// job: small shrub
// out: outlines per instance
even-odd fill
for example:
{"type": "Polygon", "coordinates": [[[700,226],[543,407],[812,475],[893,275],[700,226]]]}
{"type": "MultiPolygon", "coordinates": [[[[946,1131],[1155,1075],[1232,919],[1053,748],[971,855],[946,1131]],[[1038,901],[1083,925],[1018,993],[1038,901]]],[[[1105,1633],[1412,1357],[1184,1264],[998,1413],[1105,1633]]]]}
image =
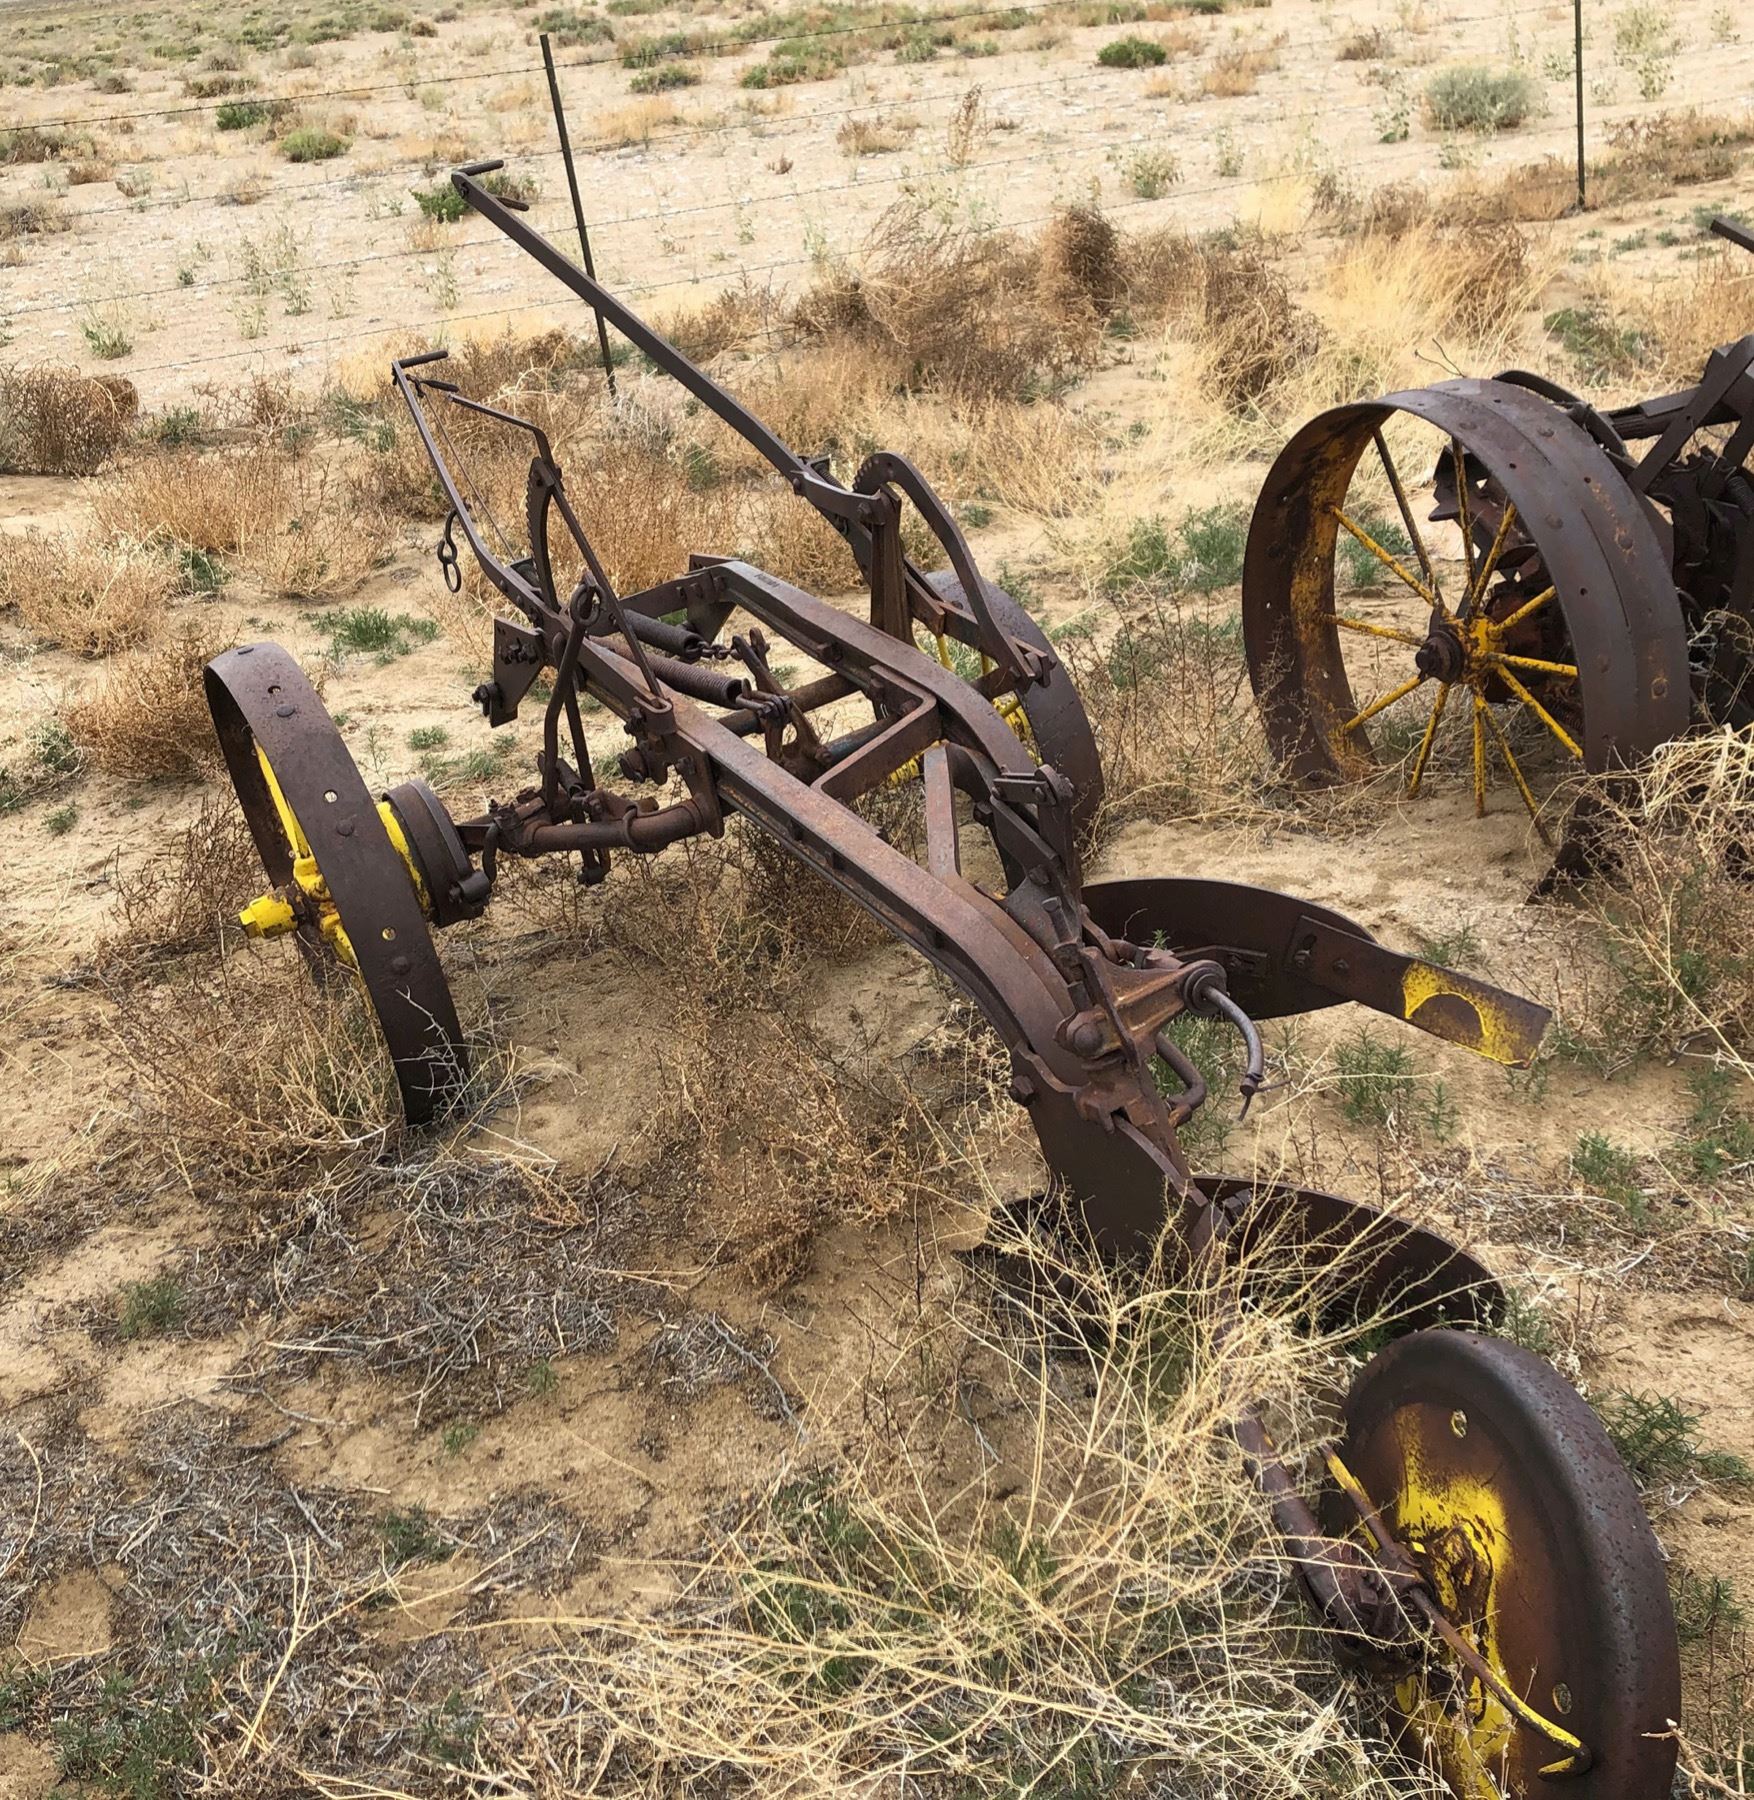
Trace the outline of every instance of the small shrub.
{"type": "Polygon", "coordinates": [[[1110,41],[1098,51],[1097,63],[1104,68],[1133,69],[1163,66],[1168,60],[1168,53],[1160,43],[1134,35],[1130,35],[1110,41]]]}
{"type": "Polygon", "coordinates": [[[58,837],[68,834],[77,823],[78,809],[76,805],[69,803],[48,812],[44,818],[44,826],[51,836],[58,837]]]}
{"type": "Polygon", "coordinates": [[[1440,72],[1426,85],[1425,98],[1426,118],[1434,130],[1488,133],[1513,129],[1525,123],[1537,109],[1540,93],[1533,79],[1519,70],[1495,71],[1482,66],[1469,66],[1440,72]]]}
{"type": "Polygon", "coordinates": [[[698,85],[702,78],[697,69],[685,64],[673,62],[640,71],[629,81],[630,91],[639,94],[650,94],[671,91],[698,85]]]}
{"type": "Polygon", "coordinates": [[[1614,1144],[1603,1134],[1593,1132],[1580,1135],[1570,1158],[1573,1177],[1594,1193],[1621,1206],[1635,1224],[1644,1222],[1648,1210],[1644,1196],[1637,1180],[1638,1160],[1634,1154],[1614,1144]]]}
{"type": "Polygon", "coordinates": [[[846,65],[847,51],[837,40],[794,39],[775,45],[766,60],[745,71],[739,81],[743,87],[758,90],[830,78],[842,72],[846,65]]]}
{"type": "Polygon", "coordinates": [[[272,117],[272,109],[268,102],[255,99],[241,99],[224,102],[215,109],[215,125],[220,132],[237,131],[265,123],[272,117]]]}
{"type": "Polygon", "coordinates": [[[438,627],[429,619],[407,614],[394,615],[379,607],[358,607],[319,614],[315,621],[318,627],[330,633],[332,653],[338,657],[350,654],[373,654],[383,661],[410,653],[416,645],[433,641],[438,636],[438,627]]]}
{"type": "Polygon", "coordinates": [[[1278,54],[1270,49],[1241,47],[1219,55],[1201,77],[1201,91],[1216,98],[1240,97],[1256,92],[1261,75],[1278,67],[1278,54]]]}
{"type": "Polygon", "coordinates": [[[1704,1449],[1699,1438],[1699,1417],[1686,1411],[1676,1399],[1656,1393],[1622,1392],[1609,1396],[1598,1408],[1609,1436],[1624,1463],[1643,1487],[1672,1485],[1694,1487],[1707,1483],[1738,1489],[1754,1485],[1754,1468],[1734,1453],[1704,1449]]]}
{"type": "Polygon", "coordinates": [[[323,128],[305,127],[290,132],[280,140],[279,148],[287,160],[296,163],[321,162],[339,157],[349,149],[349,139],[323,128]]]}
{"type": "Polygon", "coordinates": [[[124,1284],[117,1326],[121,1337],[131,1340],[162,1335],[180,1325],[186,1310],[186,1297],[180,1284],[173,1276],[165,1275],[146,1280],[124,1284]]]}
{"type": "Polygon", "coordinates": [[[535,15],[531,22],[534,30],[551,36],[557,44],[566,47],[595,43],[613,42],[614,30],[604,19],[567,7],[549,9],[535,15]]]}
{"type": "Polygon", "coordinates": [[[203,630],[188,628],[158,645],[118,664],[98,689],[70,705],[66,720],[74,741],[97,768],[130,779],[176,778],[202,773],[218,755],[201,676],[207,662],[231,643],[231,631],[210,624],[203,630]]]}
{"type": "Polygon", "coordinates": [[[1367,1031],[1362,1031],[1353,1039],[1335,1047],[1336,1086],[1345,1116],[1354,1123],[1388,1126],[1405,1111],[1405,1104],[1418,1080],[1410,1052],[1403,1046],[1382,1041],[1367,1031]]]}
{"type": "Polygon", "coordinates": [[[1126,178],[1131,191],[1141,199],[1151,200],[1159,198],[1182,178],[1179,162],[1172,152],[1165,150],[1141,150],[1133,154],[1126,164],[1126,178]]]}
{"type": "Polygon", "coordinates": [[[80,320],[80,331],[93,355],[102,360],[117,360],[131,354],[134,348],[133,330],[127,315],[119,310],[92,311],[80,320]]]}
{"type": "Polygon", "coordinates": [[[423,1508],[415,1506],[403,1510],[394,1509],[385,1514],[381,1526],[381,1536],[386,1557],[397,1566],[413,1562],[439,1562],[449,1559],[451,1549],[423,1508]]]}

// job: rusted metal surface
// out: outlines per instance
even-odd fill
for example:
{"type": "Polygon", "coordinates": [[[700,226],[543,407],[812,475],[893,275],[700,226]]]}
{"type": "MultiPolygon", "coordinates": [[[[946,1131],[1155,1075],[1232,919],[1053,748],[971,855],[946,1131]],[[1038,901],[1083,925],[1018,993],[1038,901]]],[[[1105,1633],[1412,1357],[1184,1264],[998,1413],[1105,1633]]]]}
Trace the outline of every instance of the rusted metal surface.
{"type": "MultiPolygon", "coordinates": [[[[1549,1364],[1505,1340],[1442,1330],[1402,1338],[1375,1357],[1349,1393],[1338,1459],[1372,1501],[1380,1524],[1420,1571],[1424,1601],[1540,1723],[1525,1718],[1452,1648],[1408,1659],[1391,1684],[1406,1743],[1437,1765],[1460,1800],[1488,1800],[1543,1791],[1543,1776],[1593,1800],[1656,1800],[1668,1794],[1677,1754],[1671,1730],[1680,1706],[1678,1657],[1663,1561],[1635,1489],[1595,1414],[1549,1364]],[[1579,1741],[1583,1757],[1543,1725],[1579,1741]]],[[[1324,1522],[1334,1534],[1360,1531],[1360,1509],[1338,1483],[1324,1501],[1324,1522]]]]}
{"type": "MultiPolygon", "coordinates": [[[[1289,443],[1269,475],[1251,526],[1244,573],[1244,626],[1249,664],[1273,750],[1294,778],[1319,781],[1356,777],[1378,766],[1368,732],[1347,728],[1374,700],[1354,693],[1343,655],[1344,610],[1336,606],[1334,552],[1353,475],[1396,412],[1423,419],[1457,447],[1469,476],[1470,536],[1492,542],[1508,501],[1546,579],[1534,584],[1520,541],[1507,565],[1503,546],[1483,593],[1431,608],[1424,635],[1407,646],[1405,674],[1433,696],[1454,687],[1496,703],[1507,676],[1531,692],[1574,738],[1579,762],[1595,770],[1635,760],[1685,727],[1688,714],[1687,643],[1663,549],[1646,509],[1599,445],[1535,394],[1508,382],[1463,380],[1335,410],[1307,424],[1289,443]],[[1476,482],[1491,484],[1499,510],[1486,512],[1472,491],[1476,482]],[[1575,668],[1575,677],[1521,667],[1508,658],[1575,668]],[[1550,587],[1553,601],[1519,618],[1550,587]]],[[[1409,588],[1421,574],[1402,563],[1409,588]]]]}
{"type": "Polygon", "coordinates": [[[260,644],[227,651],[206,668],[206,693],[225,761],[270,882],[291,901],[300,949],[318,971],[343,960],[356,968],[380,1022],[408,1118],[423,1122],[449,1102],[468,1076],[468,1057],[457,1015],[408,866],[392,843],[385,822],[320,699],[295,660],[276,644],[260,644]],[[300,831],[317,866],[302,884],[298,877],[300,831]],[[278,783],[279,805],[269,782],[278,783]]]}
{"type": "MultiPolygon", "coordinates": [[[[427,1118],[463,1080],[462,1039],[428,930],[481,912],[504,857],[575,856],[581,881],[601,881],[616,854],[648,855],[741,818],[872,915],[960,987],[997,1031],[1011,1058],[1011,1097],[1028,1112],[1052,1178],[1051,1201],[1118,1257],[1165,1247],[1192,1265],[1246,1256],[1250,1281],[1302,1281],[1321,1308],[1413,1324],[1489,1318],[1503,1298],[1484,1267],[1434,1232],[1333,1197],[1265,1182],[1193,1175],[1179,1135],[1201,1104],[1223,1103],[1169,1033],[1189,1013],[1228,1022],[1245,1045],[1244,1105],[1264,1076],[1257,1019],[1357,1000],[1507,1062],[1526,1061],[1547,1019],[1543,1008],[1385,947],[1342,915],[1293,897],[1211,880],[1083,883],[1080,849],[1102,797],[1102,767],[1083,707],[1048,639],[1012,597],[985,580],[948,511],[906,459],[878,452],[847,486],[795,454],[631,312],[480,188],[480,164],[453,177],[462,196],[756,448],[847,539],[870,590],[865,618],[738,560],[697,555],[688,570],[639,594],[615,592],[541,431],[456,391],[435,354],[402,359],[392,369],[452,509],[438,553],[445,581],[460,583],[459,538],[514,616],[495,621],[492,674],[474,693],[490,726],[510,721],[549,674],[534,781],[470,819],[452,819],[430,791],[409,783],[373,803],[315,695],[283,651],[263,644],[228,653],[209,668],[207,689],[227,761],[275,889],[248,913],[260,935],[294,931],[308,956],[354,963],[383,1024],[411,1120],[427,1118]],[[460,406],[529,441],[528,554],[496,553],[465,498],[473,485],[448,462],[436,409],[460,406]],[[872,828],[855,804],[881,787],[919,782],[927,843],[918,862],[872,828]],[[614,786],[594,764],[580,715],[587,698],[623,723],[614,786]],[[902,554],[902,509],[912,506],[940,543],[948,569],[924,573],[902,554]],[[971,880],[962,837],[985,836],[1005,874],[1002,883],[971,880]],[[582,574],[561,592],[550,541],[570,537],[582,574]],[[823,672],[790,686],[774,667],[777,647],[823,672]]],[[[1324,1530],[1253,1408],[1243,1409],[1235,1435],[1316,1608],[1328,1627],[1381,1653],[1410,1657],[1444,1597],[1409,1546],[1324,1530]]],[[[1582,576],[1601,581],[1601,534],[1572,524],[1582,576]]],[[[1392,1470],[1364,1455],[1366,1489],[1387,1512],[1392,1470]]]]}
{"type": "MultiPolygon", "coordinates": [[[[1244,576],[1245,633],[1251,673],[1273,749],[1293,779],[1317,784],[1370,775],[1384,760],[1371,732],[1429,703],[1423,735],[1405,761],[1408,792],[1418,791],[1440,729],[1471,731],[1476,807],[1484,811],[1489,766],[1501,763],[1542,830],[1540,804],[1514,741],[1520,723],[1590,772],[1632,764],[1699,718],[1741,726],[1754,721],[1754,483],[1746,467],[1754,442],[1754,335],[1715,350],[1694,387],[1604,413],[1548,379],[1514,369],[1491,381],[1456,380],[1319,415],[1293,437],[1270,473],[1252,524],[1244,576]],[[1336,596],[1336,546],[1350,539],[1375,560],[1421,619],[1352,616],[1336,596]],[[1360,521],[1348,491],[1373,449],[1412,547],[1399,557],[1360,521]],[[1414,474],[1433,502],[1422,526],[1383,434],[1423,420],[1436,447],[1414,474]],[[1373,639],[1401,645],[1371,693],[1355,693],[1344,648],[1373,639]],[[1460,531],[1466,571],[1440,577],[1426,540],[1433,524],[1460,531]]],[[[1713,230],[1746,249],[1750,234],[1720,219],[1713,230]]]]}

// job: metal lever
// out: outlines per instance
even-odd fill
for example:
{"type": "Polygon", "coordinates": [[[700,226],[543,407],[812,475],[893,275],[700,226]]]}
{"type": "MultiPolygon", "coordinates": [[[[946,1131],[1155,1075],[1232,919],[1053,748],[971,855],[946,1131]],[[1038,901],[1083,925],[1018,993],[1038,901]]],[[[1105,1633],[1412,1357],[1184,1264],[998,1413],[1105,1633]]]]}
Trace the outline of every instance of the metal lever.
{"type": "Polygon", "coordinates": [[[1754,252],[1754,230],[1726,216],[1717,216],[1711,223],[1709,229],[1711,233],[1747,251],[1754,252]]]}

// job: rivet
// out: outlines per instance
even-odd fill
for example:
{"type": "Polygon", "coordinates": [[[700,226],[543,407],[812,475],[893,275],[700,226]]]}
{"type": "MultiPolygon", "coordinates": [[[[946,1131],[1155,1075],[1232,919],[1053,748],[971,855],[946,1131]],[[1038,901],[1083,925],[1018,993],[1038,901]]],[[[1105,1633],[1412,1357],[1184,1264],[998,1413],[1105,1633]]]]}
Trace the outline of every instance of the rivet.
{"type": "Polygon", "coordinates": [[[399,975],[406,974],[411,966],[410,960],[405,954],[398,954],[391,959],[391,968],[392,972],[399,975]]]}
{"type": "Polygon", "coordinates": [[[1554,1685],[1552,1692],[1552,1699],[1556,1710],[1563,1715],[1569,1714],[1572,1709],[1573,1697],[1568,1685],[1564,1681],[1554,1685]]]}
{"type": "Polygon", "coordinates": [[[288,719],[295,716],[296,708],[289,704],[284,704],[276,709],[276,716],[282,719],[288,719]]]}
{"type": "Polygon", "coordinates": [[[354,822],[350,819],[345,819],[338,822],[336,827],[337,835],[344,838],[352,836],[354,829],[354,822]]]}

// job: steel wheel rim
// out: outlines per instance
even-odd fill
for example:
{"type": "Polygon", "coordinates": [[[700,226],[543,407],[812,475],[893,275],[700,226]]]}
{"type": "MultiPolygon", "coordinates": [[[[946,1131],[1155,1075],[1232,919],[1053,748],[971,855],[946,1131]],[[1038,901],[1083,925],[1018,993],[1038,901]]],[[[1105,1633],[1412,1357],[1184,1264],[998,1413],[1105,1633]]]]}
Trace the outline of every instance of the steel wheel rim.
{"type": "Polygon", "coordinates": [[[1244,625],[1250,672],[1274,751],[1292,778],[1318,785],[1369,776],[1382,766],[1366,732],[1372,719],[1421,689],[1433,696],[1423,736],[1410,754],[1407,785],[1417,793],[1446,712],[1472,739],[1477,808],[1483,806],[1480,773],[1488,763],[1504,769],[1532,814],[1540,808],[1487,693],[1508,694],[1578,769],[1599,770],[1632,761],[1687,727],[1687,643],[1678,597],[1649,516],[1592,438],[1537,396],[1504,382],[1454,382],[1320,415],[1294,437],[1273,467],[1252,521],[1245,567],[1244,625]],[[1474,482],[1461,484],[1464,583],[1445,585],[1429,553],[1432,522],[1420,519],[1408,484],[1387,448],[1382,427],[1398,413],[1423,421],[1470,473],[1484,470],[1505,506],[1494,520],[1471,517],[1474,482]],[[1336,594],[1336,547],[1344,535],[1380,566],[1395,590],[1430,606],[1428,630],[1383,629],[1342,609],[1336,594]],[[1380,459],[1411,551],[1399,556],[1346,510],[1355,475],[1372,455],[1380,459]],[[1388,638],[1405,661],[1403,679],[1382,692],[1354,694],[1342,644],[1346,636],[1388,638]],[[1521,638],[1544,615],[1570,654],[1524,657],[1521,638]],[[1546,590],[1519,596],[1504,571],[1531,546],[1546,590]],[[1555,681],[1572,687],[1577,697],[1575,726],[1549,703],[1555,681]]]}
{"type": "Polygon", "coordinates": [[[301,952],[316,977],[345,966],[362,982],[390,1056],[408,1122],[424,1123],[450,1103],[468,1080],[469,1062],[461,1026],[425,917],[417,882],[320,698],[293,658],[276,644],[259,644],[228,651],[208,665],[204,676],[208,703],[233,785],[271,884],[290,905],[301,952]],[[330,904],[315,901],[295,877],[301,845],[312,853],[330,904]]]}
{"type": "MultiPolygon", "coordinates": [[[[1550,1365],[1502,1339],[1440,1329],[1403,1338],[1371,1360],[1347,1396],[1341,1458],[1379,1511],[1382,1522],[1425,1574],[1445,1616],[1528,1705],[1590,1746],[1592,1766],[1563,1785],[1582,1800],[1641,1800],[1668,1792],[1677,1752],[1669,1727],[1680,1711],[1679,1661],[1663,1562],[1634,1487],[1591,1409],[1550,1365]]],[[[1564,1750],[1519,1721],[1439,1648],[1390,1677],[1386,1702],[1403,1749],[1439,1771],[1458,1800],[1495,1800],[1545,1789],[1540,1771],[1564,1759],[1564,1750]]],[[[1323,1498],[1330,1530],[1357,1531],[1357,1514],[1340,1494],[1323,1498]]]]}

